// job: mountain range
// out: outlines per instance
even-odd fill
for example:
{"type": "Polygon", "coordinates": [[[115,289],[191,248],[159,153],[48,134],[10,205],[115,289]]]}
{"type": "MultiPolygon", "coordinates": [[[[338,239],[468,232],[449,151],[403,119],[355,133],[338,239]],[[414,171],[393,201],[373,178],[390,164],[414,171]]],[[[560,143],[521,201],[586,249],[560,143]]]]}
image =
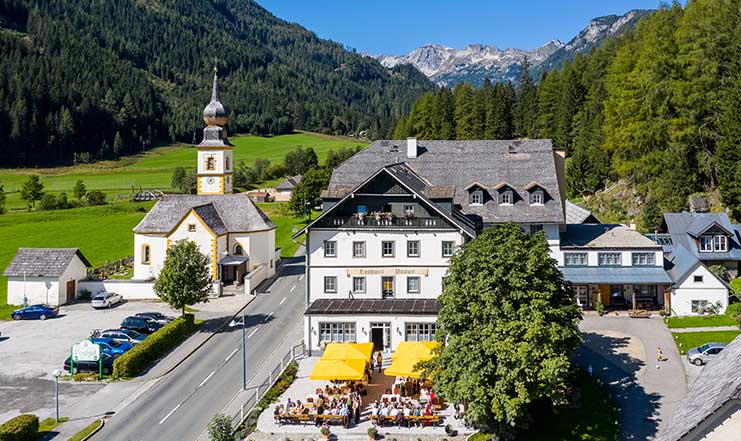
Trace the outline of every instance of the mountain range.
{"type": "Polygon", "coordinates": [[[478,86],[487,78],[494,82],[517,81],[523,60],[527,60],[536,79],[542,71],[560,67],[567,60],[571,60],[577,53],[585,53],[601,43],[605,38],[619,34],[632,27],[642,17],[652,10],[632,10],[623,15],[611,15],[595,18],[581,31],[567,43],[554,39],[532,50],[527,50],[514,48],[500,49],[494,45],[472,44],[461,50],[456,49],[437,44],[427,44],[404,55],[381,55],[373,56],[385,66],[389,68],[410,63],[437,84],[452,86],[459,83],[468,82],[478,86]]]}

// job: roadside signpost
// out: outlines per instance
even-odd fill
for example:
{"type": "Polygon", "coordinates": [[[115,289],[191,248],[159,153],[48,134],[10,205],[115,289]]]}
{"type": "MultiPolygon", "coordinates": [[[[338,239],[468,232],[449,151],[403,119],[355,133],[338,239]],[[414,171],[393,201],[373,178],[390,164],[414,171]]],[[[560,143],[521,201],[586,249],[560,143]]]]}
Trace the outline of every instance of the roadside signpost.
{"type": "Polygon", "coordinates": [[[72,345],[71,352],[70,374],[74,376],[74,363],[79,361],[86,362],[98,362],[99,374],[99,379],[102,379],[102,364],[101,349],[99,345],[89,340],[84,340],[79,343],[72,345]]]}

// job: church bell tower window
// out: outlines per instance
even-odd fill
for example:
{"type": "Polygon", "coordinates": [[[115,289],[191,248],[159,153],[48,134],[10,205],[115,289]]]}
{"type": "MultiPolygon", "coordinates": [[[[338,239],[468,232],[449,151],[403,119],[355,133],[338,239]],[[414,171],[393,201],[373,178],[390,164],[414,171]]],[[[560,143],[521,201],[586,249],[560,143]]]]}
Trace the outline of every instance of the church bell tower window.
{"type": "Polygon", "coordinates": [[[215,158],[212,156],[210,156],[206,158],[206,170],[215,170],[215,158]]]}

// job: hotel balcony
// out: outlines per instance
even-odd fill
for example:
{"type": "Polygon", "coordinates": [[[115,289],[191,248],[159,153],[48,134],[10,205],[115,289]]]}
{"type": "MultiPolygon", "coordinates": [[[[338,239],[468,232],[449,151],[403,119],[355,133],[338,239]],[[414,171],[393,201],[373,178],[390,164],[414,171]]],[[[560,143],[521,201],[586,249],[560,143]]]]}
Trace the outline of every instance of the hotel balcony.
{"type": "Polygon", "coordinates": [[[414,217],[410,218],[392,217],[384,217],[378,218],[367,216],[361,219],[355,216],[348,216],[346,217],[331,217],[325,218],[322,227],[329,228],[368,228],[387,229],[391,228],[414,229],[451,229],[450,225],[442,218],[424,218],[414,217]]]}

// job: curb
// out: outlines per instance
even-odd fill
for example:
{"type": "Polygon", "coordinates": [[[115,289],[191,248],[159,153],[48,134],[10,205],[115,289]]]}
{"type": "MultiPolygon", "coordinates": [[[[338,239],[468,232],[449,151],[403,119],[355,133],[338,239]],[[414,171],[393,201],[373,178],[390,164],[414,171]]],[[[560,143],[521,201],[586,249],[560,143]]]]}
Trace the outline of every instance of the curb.
{"type": "Polygon", "coordinates": [[[86,441],[90,439],[96,434],[103,428],[105,424],[105,420],[101,419],[97,420],[100,421],[101,424],[99,425],[97,429],[96,429],[81,440],[82,441],[86,441]]]}

